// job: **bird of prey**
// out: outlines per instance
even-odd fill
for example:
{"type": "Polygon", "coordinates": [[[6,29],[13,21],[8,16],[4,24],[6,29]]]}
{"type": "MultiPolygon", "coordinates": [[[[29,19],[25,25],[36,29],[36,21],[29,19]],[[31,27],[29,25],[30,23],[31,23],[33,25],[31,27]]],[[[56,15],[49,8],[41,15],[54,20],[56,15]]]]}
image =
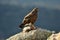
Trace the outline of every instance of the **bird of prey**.
{"type": "Polygon", "coordinates": [[[37,14],[38,16],[37,11],[38,13],[38,8],[34,8],[32,11],[25,16],[22,22],[23,23],[19,25],[20,28],[24,28],[25,23],[26,24],[30,24],[28,23],[34,24],[37,19],[37,14]]]}

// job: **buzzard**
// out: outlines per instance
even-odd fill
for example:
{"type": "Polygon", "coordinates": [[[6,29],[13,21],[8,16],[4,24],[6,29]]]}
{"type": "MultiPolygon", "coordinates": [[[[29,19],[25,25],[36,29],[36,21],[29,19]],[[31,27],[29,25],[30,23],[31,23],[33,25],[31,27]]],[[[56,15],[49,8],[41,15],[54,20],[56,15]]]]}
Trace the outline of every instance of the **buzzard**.
{"type": "Polygon", "coordinates": [[[37,15],[38,9],[39,8],[34,8],[32,11],[25,16],[22,22],[19,26],[20,28],[24,28],[24,27],[34,25],[34,24],[37,19],[37,17],[38,13],[37,15]],[[30,25],[30,24],[31,24],[32,25],[30,25]]]}

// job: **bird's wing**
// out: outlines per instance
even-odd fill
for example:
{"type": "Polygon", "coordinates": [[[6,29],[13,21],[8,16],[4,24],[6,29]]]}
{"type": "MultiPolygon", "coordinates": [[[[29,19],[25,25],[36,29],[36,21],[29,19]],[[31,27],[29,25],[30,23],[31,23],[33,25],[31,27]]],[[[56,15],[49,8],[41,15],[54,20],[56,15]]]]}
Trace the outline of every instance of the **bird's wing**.
{"type": "Polygon", "coordinates": [[[30,13],[25,16],[22,22],[22,23],[26,23],[24,24],[29,23],[35,24],[33,23],[36,21],[37,17],[38,13],[37,15],[38,9],[39,8],[34,8],[30,13]]]}

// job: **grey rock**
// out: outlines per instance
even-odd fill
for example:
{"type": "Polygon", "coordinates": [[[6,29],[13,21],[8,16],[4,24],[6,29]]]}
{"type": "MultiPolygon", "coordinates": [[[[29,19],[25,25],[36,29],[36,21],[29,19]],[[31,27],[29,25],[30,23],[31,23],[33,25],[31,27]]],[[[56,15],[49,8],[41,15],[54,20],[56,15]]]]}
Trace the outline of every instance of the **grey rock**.
{"type": "Polygon", "coordinates": [[[5,40],[47,40],[47,39],[52,33],[52,31],[47,30],[39,28],[35,29],[37,30],[32,30],[28,32],[21,32],[10,37],[5,40]]]}
{"type": "Polygon", "coordinates": [[[48,40],[60,40],[60,32],[58,33],[53,34],[46,39],[48,40]]]}

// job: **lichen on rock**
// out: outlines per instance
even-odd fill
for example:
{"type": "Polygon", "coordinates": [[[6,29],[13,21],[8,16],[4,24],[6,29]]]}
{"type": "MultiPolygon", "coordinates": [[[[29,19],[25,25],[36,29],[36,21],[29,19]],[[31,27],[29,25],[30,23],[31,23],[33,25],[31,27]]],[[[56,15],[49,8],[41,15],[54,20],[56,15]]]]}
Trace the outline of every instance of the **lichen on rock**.
{"type": "Polygon", "coordinates": [[[47,40],[60,40],[60,32],[58,33],[53,34],[49,37],[48,38],[47,40]]]}
{"type": "Polygon", "coordinates": [[[28,32],[21,32],[17,34],[12,36],[5,40],[47,40],[47,38],[53,33],[51,31],[39,28],[35,29],[37,30],[32,30],[28,32]]]}

